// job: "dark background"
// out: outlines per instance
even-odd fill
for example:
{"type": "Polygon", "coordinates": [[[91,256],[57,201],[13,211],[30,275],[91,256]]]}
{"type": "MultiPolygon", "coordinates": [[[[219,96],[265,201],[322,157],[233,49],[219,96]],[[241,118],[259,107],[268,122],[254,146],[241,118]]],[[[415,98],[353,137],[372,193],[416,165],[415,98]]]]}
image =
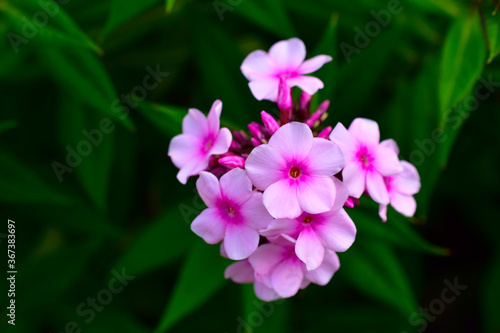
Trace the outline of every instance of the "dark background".
{"type": "Polygon", "coordinates": [[[50,1],[0,0],[0,170],[1,252],[7,253],[7,219],[16,221],[16,326],[7,325],[8,285],[2,277],[1,331],[16,332],[192,332],[500,332],[499,300],[500,262],[498,206],[500,182],[498,175],[500,62],[496,58],[500,45],[500,17],[493,14],[495,4],[448,0],[392,1],[262,0],[202,1],[65,0],[58,8],[50,1]],[[242,286],[223,279],[223,271],[230,261],[220,258],[218,246],[209,246],[191,232],[188,225],[204,207],[194,190],[194,179],[182,186],[175,178],[176,170],[167,155],[169,139],[181,132],[181,121],[190,106],[207,113],[214,99],[223,100],[223,125],[243,129],[250,121],[258,121],[261,109],[273,113],[274,103],[255,101],[239,68],[245,56],[256,49],[267,49],[277,41],[297,36],[305,42],[309,58],[318,54],[329,54],[335,59],[315,74],[326,84],[313,99],[314,106],[326,98],[331,101],[327,124],[333,126],[340,121],[347,127],[355,117],[366,117],[379,122],[382,139],[392,137],[400,144],[400,157],[417,165],[422,183],[416,216],[408,220],[390,209],[388,222],[383,225],[369,200],[349,212],[358,228],[357,240],[348,252],[340,254],[341,268],[326,287],[312,285],[286,301],[268,304],[256,300],[251,286],[242,286]],[[449,305],[441,301],[443,290],[455,280],[467,287],[449,305]],[[144,89],[144,79],[156,68],[166,73],[152,89],[144,89]],[[111,292],[116,273],[132,276],[118,293],[111,292]],[[439,313],[426,320],[413,315],[433,304],[439,313]],[[481,27],[482,10],[487,38],[481,27]],[[93,144],[84,133],[91,133],[93,144]]]}

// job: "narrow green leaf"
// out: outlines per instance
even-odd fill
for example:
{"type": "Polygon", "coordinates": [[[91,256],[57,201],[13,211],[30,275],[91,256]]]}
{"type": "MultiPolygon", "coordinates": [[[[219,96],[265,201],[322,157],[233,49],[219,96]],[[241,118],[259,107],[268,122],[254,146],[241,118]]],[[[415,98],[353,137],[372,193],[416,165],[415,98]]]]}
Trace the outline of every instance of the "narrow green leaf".
{"type": "Polygon", "coordinates": [[[410,221],[405,217],[398,213],[390,207],[388,207],[388,218],[387,222],[383,223],[378,216],[376,204],[370,200],[363,200],[361,206],[355,208],[346,210],[356,225],[358,230],[358,234],[365,236],[376,237],[379,241],[388,242],[397,246],[419,251],[435,255],[448,255],[448,250],[430,243],[424,239],[413,229],[410,221]],[[366,207],[371,205],[371,209],[366,207]]]}
{"type": "Polygon", "coordinates": [[[18,124],[17,120],[6,120],[8,121],[4,121],[0,122],[0,134],[1,134],[6,131],[10,129],[14,128],[18,126],[18,124]]]}
{"type": "Polygon", "coordinates": [[[373,242],[366,240],[362,242],[357,242],[345,253],[341,255],[342,266],[338,273],[344,274],[346,279],[362,292],[393,306],[406,316],[417,310],[418,306],[409,281],[398,259],[391,248],[379,242],[373,242]]]}
{"type": "Polygon", "coordinates": [[[79,244],[70,246],[64,246],[52,253],[39,257],[33,257],[23,263],[23,269],[24,273],[19,275],[19,288],[26,291],[19,294],[19,303],[23,304],[23,308],[35,309],[47,306],[61,297],[76,281],[82,274],[92,255],[98,250],[102,243],[102,239],[95,238],[79,244]]]}
{"type": "Polygon", "coordinates": [[[114,0],[111,2],[111,6],[108,18],[106,23],[101,34],[102,38],[104,38],[108,36],[110,32],[111,32],[119,26],[131,19],[139,15],[149,8],[156,4],[162,0],[145,0],[141,1],[127,0],[114,0]]]}
{"type": "Polygon", "coordinates": [[[253,284],[245,284],[240,287],[242,287],[243,297],[242,296],[244,313],[242,319],[245,324],[246,333],[256,332],[261,333],[283,333],[290,332],[289,315],[290,317],[290,302],[285,299],[281,299],[273,302],[265,302],[257,298],[254,291],[253,284]],[[256,318],[262,318],[258,326],[254,324],[256,318]]]}
{"type": "Polygon", "coordinates": [[[114,145],[114,136],[113,131],[115,126],[110,119],[103,119],[96,114],[85,109],[79,102],[69,98],[70,92],[62,95],[59,117],[59,137],[66,156],[70,156],[74,160],[80,161],[80,163],[72,168],[78,177],[83,187],[87,192],[89,196],[99,209],[106,210],[110,175],[113,157],[114,145]],[[80,153],[85,151],[85,155],[80,153]]]}
{"type": "Polygon", "coordinates": [[[500,280],[500,252],[497,252],[495,259],[491,261],[489,266],[484,275],[484,281],[481,285],[482,316],[485,330],[486,333],[496,333],[500,331],[500,318],[498,315],[498,301],[500,298],[500,288],[498,284],[500,280]]]}
{"type": "Polygon", "coordinates": [[[181,208],[174,204],[171,209],[154,222],[146,227],[134,240],[132,244],[113,267],[127,267],[127,270],[133,275],[143,275],[159,267],[167,265],[174,260],[178,258],[191,248],[194,240],[199,241],[191,231],[188,222],[183,215],[181,208]],[[168,244],[168,249],[167,251],[164,244],[168,244]]]}
{"type": "Polygon", "coordinates": [[[441,72],[439,84],[440,106],[440,113],[442,118],[445,118],[446,113],[451,107],[464,98],[470,92],[482,71],[485,63],[485,46],[478,16],[472,12],[458,19],[454,22],[449,30],[444,44],[441,62],[441,72]]]}
{"type": "Polygon", "coordinates": [[[50,73],[59,84],[62,87],[68,90],[76,100],[93,108],[98,111],[103,119],[107,117],[118,120],[129,129],[133,129],[134,126],[127,114],[123,110],[114,90],[109,77],[101,63],[94,58],[91,54],[83,52],[64,52],[51,49],[41,50],[41,56],[46,66],[50,69],[50,73]]]}
{"type": "Polygon", "coordinates": [[[0,201],[7,203],[16,204],[22,203],[23,205],[30,204],[41,204],[68,205],[72,203],[72,199],[56,190],[37,174],[32,167],[30,167],[9,154],[4,152],[0,152],[0,188],[5,189],[0,192],[0,201]]]}
{"type": "Polygon", "coordinates": [[[219,19],[224,20],[224,15],[228,15],[234,11],[234,13],[243,17],[254,24],[262,28],[279,36],[286,38],[294,37],[296,35],[293,27],[287,15],[283,0],[271,1],[264,1],[260,0],[248,1],[240,0],[238,4],[233,6],[229,3],[228,5],[232,10],[219,15],[219,19]]]}
{"type": "Polygon", "coordinates": [[[178,134],[182,131],[182,121],[187,112],[188,111],[181,108],[156,103],[144,102],[140,104],[139,109],[143,115],[151,121],[160,131],[168,137],[171,137],[178,134]]]}
{"type": "Polygon", "coordinates": [[[336,80],[339,68],[338,69],[337,42],[338,18],[340,16],[336,13],[332,13],[331,17],[325,30],[321,38],[316,46],[312,55],[315,56],[320,54],[332,56],[333,60],[325,65],[319,70],[315,74],[318,78],[322,80],[324,84],[324,88],[319,91],[320,99],[332,99],[334,98],[333,94],[335,90],[336,80]]]}
{"type": "Polygon", "coordinates": [[[179,321],[204,303],[218,290],[222,287],[226,280],[224,278],[224,270],[229,263],[228,261],[220,256],[218,245],[208,245],[199,240],[190,252],[181,271],[172,295],[157,327],[154,333],[166,332],[179,321]]]}
{"type": "Polygon", "coordinates": [[[487,33],[490,47],[490,51],[488,61],[488,65],[495,58],[500,54],[500,25],[499,18],[494,16],[490,16],[492,17],[487,17],[487,33]]]}
{"type": "Polygon", "coordinates": [[[176,0],[166,0],[166,10],[167,14],[170,14],[172,11],[173,7],[175,4],[176,0]]]}
{"type": "Polygon", "coordinates": [[[0,11],[5,11],[14,31],[11,31],[19,36],[24,36],[23,31],[27,25],[25,17],[31,17],[36,13],[46,8],[45,12],[49,15],[49,24],[38,26],[33,26],[34,36],[27,40],[42,45],[46,45],[70,47],[81,47],[93,50],[98,53],[102,53],[101,49],[89,36],[85,34],[65,11],[61,6],[55,5],[54,1],[45,0],[41,0],[36,2],[24,1],[16,5],[26,5],[22,9],[14,6],[6,2],[0,5],[0,11]],[[59,28],[54,27],[53,24],[57,24],[59,28]]]}

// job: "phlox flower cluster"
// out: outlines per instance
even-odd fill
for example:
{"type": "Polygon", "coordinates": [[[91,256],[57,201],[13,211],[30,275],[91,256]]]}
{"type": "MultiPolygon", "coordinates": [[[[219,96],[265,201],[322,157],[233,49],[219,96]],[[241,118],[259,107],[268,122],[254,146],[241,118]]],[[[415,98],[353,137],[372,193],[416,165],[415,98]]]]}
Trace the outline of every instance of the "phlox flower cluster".
{"type": "Polygon", "coordinates": [[[182,124],[183,133],[173,138],[169,147],[169,155],[179,170],[177,178],[184,185],[190,176],[198,176],[195,187],[207,207],[191,224],[191,230],[209,244],[220,244],[222,256],[236,261],[225,270],[225,277],[239,283],[253,283],[256,296],[266,301],[290,297],[311,283],[326,285],[341,266],[336,252],[347,251],[355,240],[357,228],[344,207],[354,208],[364,193],[380,205],[379,215],[385,223],[388,204],[405,216],[413,216],[417,207],[413,195],[419,191],[420,181],[416,168],[408,162],[398,160],[399,150],[395,141],[391,139],[380,141],[379,125],[371,119],[355,118],[347,129],[339,122],[335,127],[323,126],[330,101],[324,101],[311,113],[311,98],[324,85],[319,79],[308,75],[333,59],[323,54],[305,61],[306,49],[301,39],[293,38],[274,44],[268,52],[260,50],[248,54],[241,67],[254,97],[259,100],[266,99],[277,103],[279,111],[278,119],[264,111],[260,112],[262,123],[253,122],[248,125],[248,132],[219,127],[223,102],[216,100],[207,116],[197,109],[190,109],[182,124]],[[294,100],[291,91],[294,86],[301,90],[300,96],[294,100]]]}

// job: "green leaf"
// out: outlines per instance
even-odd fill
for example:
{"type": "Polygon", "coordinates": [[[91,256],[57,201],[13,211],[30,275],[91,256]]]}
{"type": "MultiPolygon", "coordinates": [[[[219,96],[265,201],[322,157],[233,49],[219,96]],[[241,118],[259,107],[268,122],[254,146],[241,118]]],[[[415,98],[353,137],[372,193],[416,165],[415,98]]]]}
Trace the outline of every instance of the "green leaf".
{"type": "Polygon", "coordinates": [[[91,54],[84,52],[64,52],[51,49],[46,49],[41,52],[42,60],[50,70],[50,73],[59,84],[62,87],[71,93],[74,99],[97,110],[103,119],[107,117],[118,120],[129,129],[133,129],[134,126],[121,104],[114,90],[109,77],[101,63],[94,58],[91,54]]]}
{"type": "Polygon", "coordinates": [[[500,298],[500,288],[498,285],[498,281],[500,281],[500,252],[497,252],[496,257],[490,262],[489,267],[483,275],[484,277],[484,281],[481,285],[481,293],[482,311],[484,328],[485,328],[484,332],[489,333],[496,333],[500,331],[500,318],[498,315],[498,301],[500,298]]]}
{"type": "Polygon", "coordinates": [[[489,42],[490,50],[489,57],[487,63],[489,64],[495,58],[500,54],[500,22],[498,21],[498,17],[490,16],[492,17],[487,17],[486,21],[487,25],[487,33],[489,42]]]}
{"type": "Polygon", "coordinates": [[[242,320],[247,324],[245,328],[247,333],[257,332],[258,333],[283,333],[290,332],[290,326],[289,322],[290,314],[290,302],[285,299],[281,299],[273,302],[266,302],[257,298],[254,291],[253,284],[243,284],[241,286],[243,294],[243,306],[244,312],[242,320]],[[254,324],[255,318],[259,318],[262,317],[262,322],[258,321],[259,325],[254,324]]]}
{"type": "Polygon", "coordinates": [[[1,134],[6,131],[10,129],[14,128],[18,126],[18,124],[17,120],[6,120],[8,121],[4,121],[0,122],[0,134],[1,134]]]}
{"type": "Polygon", "coordinates": [[[64,246],[53,252],[40,257],[33,257],[23,263],[22,269],[24,273],[19,275],[19,288],[26,291],[19,294],[19,303],[25,308],[36,309],[57,301],[81,276],[92,255],[97,251],[103,242],[102,239],[94,238],[79,244],[70,246],[64,246]]]}
{"type": "Polygon", "coordinates": [[[226,280],[224,278],[224,270],[228,264],[228,261],[220,256],[219,249],[219,245],[208,245],[199,240],[191,250],[182,268],[177,282],[172,295],[157,327],[155,333],[165,332],[186,316],[204,303],[218,290],[222,287],[226,280]]]}
{"type": "Polygon", "coordinates": [[[342,265],[338,273],[344,274],[346,279],[362,292],[388,304],[392,305],[397,309],[405,316],[407,316],[418,309],[417,303],[407,276],[393,250],[389,247],[379,242],[371,241],[365,239],[363,242],[357,242],[345,253],[341,255],[341,259],[342,265]]]}
{"type": "Polygon", "coordinates": [[[72,199],[56,190],[50,185],[34,171],[33,167],[29,167],[24,163],[9,154],[4,152],[0,152],[0,186],[4,190],[0,192],[0,201],[12,204],[42,204],[67,205],[72,204],[72,199]]]}
{"type": "Polygon", "coordinates": [[[335,89],[336,79],[338,75],[338,70],[337,43],[338,17],[340,16],[336,13],[332,13],[331,17],[325,30],[321,38],[316,46],[312,55],[315,56],[320,54],[332,56],[333,60],[325,65],[319,70],[315,74],[318,78],[322,80],[324,84],[324,88],[319,91],[320,99],[333,99],[333,94],[335,89]]]}
{"type": "Polygon", "coordinates": [[[83,187],[87,192],[89,196],[99,209],[106,210],[109,184],[109,179],[113,157],[114,143],[114,136],[113,131],[115,126],[110,119],[102,119],[93,112],[90,112],[78,102],[69,97],[71,92],[62,95],[59,117],[59,136],[62,147],[68,156],[70,151],[75,152],[72,154],[74,160],[78,156],[82,162],[72,168],[78,177],[83,187]],[[89,149],[90,153],[80,154],[80,147],[82,151],[89,149]]]}
{"type": "Polygon", "coordinates": [[[172,11],[174,5],[176,1],[177,0],[166,0],[166,6],[165,4],[167,14],[170,14],[172,11]]]}
{"type": "MultiPolygon", "coordinates": [[[[42,10],[47,14],[49,24],[33,26],[33,30],[35,35],[27,40],[44,45],[49,45],[69,47],[81,47],[89,49],[101,54],[102,50],[89,36],[84,33],[62,7],[55,5],[53,1],[45,0],[35,1],[22,1],[16,5],[24,5],[24,8],[15,7],[6,2],[0,4],[0,10],[5,12],[14,30],[15,31],[11,31],[19,36],[25,37],[24,30],[27,25],[26,21],[26,17],[31,17],[42,10]],[[52,25],[57,24],[60,28],[52,27],[52,25]],[[47,10],[42,9],[47,7],[47,10]]],[[[19,46],[22,47],[24,43],[19,46]]]]}
{"type": "Polygon", "coordinates": [[[233,10],[229,10],[224,13],[218,11],[219,15],[219,19],[224,20],[224,15],[231,15],[232,12],[243,17],[254,24],[283,38],[288,38],[296,36],[296,34],[289,18],[286,12],[285,4],[284,0],[269,1],[257,0],[250,1],[240,0],[237,5],[232,6],[230,2],[228,5],[233,10]]]}
{"type": "Polygon", "coordinates": [[[127,267],[127,270],[133,275],[143,275],[159,267],[167,265],[185,253],[191,248],[194,240],[199,241],[190,230],[188,221],[183,214],[180,206],[173,205],[171,209],[154,222],[146,227],[134,240],[132,244],[113,267],[127,267]],[[164,247],[168,244],[168,249],[164,247]]]}
{"type": "Polygon", "coordinates": [[[187,111],[181,108],[156,103],[144,102],[139,105],[139,109],[143,115],[147,118],[160,130],[162,134],[166,135],[167,137],[171,137],[178,134],[182,131],[182,121],[184,117],[187,113],[187,111]]]}
{"type": "Polygon", "coordinates": [[[444,45],[441,61],[441,72],[439,85],[441,124],[443,128],[446,118],[446,112],[454,105],[462,100],[470,92],[482,71],[485,63],[485,46],[478,16],[473,13],[468,13],[468,15],[461,17],[454,22],[448,31],[444,45]]]}
{"type": "Polygon", "coordinates": [[[387,222],[383,223],[380,219],[377,213],[377,208],[375,203],[369,200],[362,200],[362,204],[354,209],[348,209],[347,211],[356,225],[358,230],[358,234],[364,237],[365,235],[376,238],[379,241],[386,243],[388,242],[397,246],[419,251],[430,254],[443,256],[448,254],[448,250],[430,243],[421,237],[413,228],[409,219],[403,216],[390,207],[388,207],[387,222]],[[372,209],[367,209],[367,206],[371,206],[372,209]]]}
{"type": "Polygon", "coordinates": [[[133,18],[139,15],[149,8],[158,3],[162,0],[144,0],[140,1],[130,0],[114,0],[111,2],[111,6],[108,18],[106,23],[101,34],[102,38],[104,38],[108,36],[110,32],[111,32],[119,26],[133,18]]]}

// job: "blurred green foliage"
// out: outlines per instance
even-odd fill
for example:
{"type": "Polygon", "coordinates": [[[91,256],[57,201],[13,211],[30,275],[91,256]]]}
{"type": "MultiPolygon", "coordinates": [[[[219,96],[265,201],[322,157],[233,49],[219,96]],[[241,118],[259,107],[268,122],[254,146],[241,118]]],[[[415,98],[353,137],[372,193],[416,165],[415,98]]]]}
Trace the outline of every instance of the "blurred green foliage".
{"type": "MultiPolygon", "coordinates": [[[[377,0],[335,1],[270,0],[160,1],[105,0],[98,2],[71,0],[0,0],[0,207],[2,214],[1,234],[7,233],[7,218],[16,221],[16,249],[18,276],[16,283],[16,327],[7,324],[5,311],[7,283],[2,281],[2,332],[245,332],[414,332],[425,326],[427,332],[499,332],[500,265],[498,239],[499,161],[498,146],[500,67],[500,18],[487,1],[377,0]],[[207,112],[214,99],[223,100],[223,125],[241,129],[264,109],[272,113],[274,104],[255,101],[239,68],[245,56],[255,49],[267,49],[277,40],[299,36],[309,48],[308,56],[331,54],[335,59],[316,73],[325,85],[312,102],[330,99],[328,126],[341,121],[347,126],[357,116],[379,121],[382,138],[393,138],[400,144],[400,157],[417,165],[422,181],[416,217],[408,220],[390,209],[388,223],[380,222],[375,205],[363,201],[361,207],[349,211],[359,230],[354,247],[340,256],[341,268],[327,287],[311,286],[291,299],[269,304],[256,300],[251,287],[225,282],[222,272],[230,261],[220,257],[218,246],[208,246],[191,232],[188,225],[205,206],[195,192],[193,179],[184,187],[175,178],[176,170],[167,156],[168,141],[181,131],[181,120],[190,106],[207,112]],[[432,321],[411,316],[441,297],[444,278],[452,282],[455,277],[469,288],[432,321]],[[118,292],[111,287],[120,271],[132,277],[118,292]]],[[[6,238],[2,237],[0,247],[6,252],[6,238]]]]}

